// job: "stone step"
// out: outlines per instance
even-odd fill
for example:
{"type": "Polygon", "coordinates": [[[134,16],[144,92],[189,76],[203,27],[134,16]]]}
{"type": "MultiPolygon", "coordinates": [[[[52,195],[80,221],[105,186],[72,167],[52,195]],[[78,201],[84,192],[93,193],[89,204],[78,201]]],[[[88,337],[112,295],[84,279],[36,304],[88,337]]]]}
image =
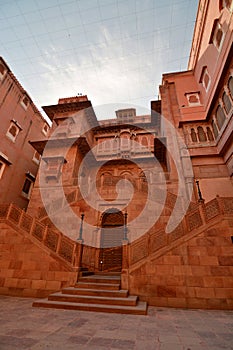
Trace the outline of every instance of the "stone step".
{"type": "Polygon", "coordinates": [[[104,272],[98,271],[94,273],[96,274],[95,275],[110,276],[121,276],[121,272],[111,271],[113,272],[109,271],[111,272],[104,272]]]}
{"type": "Polygon", "coordinates": [[[82,282],[77,282],[74,287],[77,288],[97,289],[104,290],[104,289],[109,290],[119,290],[120,288],[120,284],[118,283],[112,284],[114,283],[100,283],[82,282]]]}
{"type": "Polygon", "coordinates": [[[79,278],[78,282],[84,282],[99,283],[103,283],[114,284],[119,283],[121,282],[121,278],[120,276],[108,275],[99,275],[93,274],[90,276],[83,276],[79,278]]]}
{"type": "Polygon", "coordinates": [[[88,271],[81,271],[81,275],[82,277],[94,275],[94,272],[88,271]]]}
{"type": "Polygon", "coordinates": [[[138,297],[136,296],[128,296],[127,298],[99,296],[79,295],[63,294],[62,292],[58,292],[50,295],[49,294],[48,300],[63,302],[80,303],[95,304],[114,305],[135,306],[136,306],[138,297]]]}
{"type": "Polygon", "coordinates": [[[52,308],[63,309],[75,310],[92,311],[97,312],[114,313],[129,314],[146,315],[147,311],[147,303],[145,302],[138,302],[136,306],[111,305],[96,304],[80,303],[64,302],[45,300],[37,300],[39,301],[34,301],[33,306],[36,307],[52,308]]]}
{"type": "Polygon", "coordinates": [[[109,290],[93,289],[69,287],[62,289],[62,292],[63,294],[80,295],[97,296],[116,297],[126,298],[128,295],[128,290],[109,290]]]}

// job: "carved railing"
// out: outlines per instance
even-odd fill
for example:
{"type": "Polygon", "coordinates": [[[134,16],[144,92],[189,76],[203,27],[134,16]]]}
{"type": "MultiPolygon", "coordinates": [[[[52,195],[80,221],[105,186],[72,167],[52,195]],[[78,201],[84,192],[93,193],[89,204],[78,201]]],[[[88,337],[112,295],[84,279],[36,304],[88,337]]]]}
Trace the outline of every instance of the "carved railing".
{"type": "Polygon", "coordinates": [[[129,246],[130,253],[129,256],[130,257],[129,262],[130,267],[137,263],[141,262],[150,255],[160,251],[162,249],[170,249],[171,244],[175,243],[178,239],[185,236],[185,235],[194,233],[205,225],[211,223],[211,221],[222,215],[233,215],[233,197],[217,197],[206,204],[200,203],[197,205],[192,205],[188,210],[185,216],[179,225],[170,233],[165,233],[165,228],[161,227],[153,231],[153,229],[148,233],[131,244],[129,246]]]}
{"type": "Polygon", "coordinates": [[[53,201],[45,207],[40,207],[38,211],[38,219],[41,220],[42,220],[49,215],[53,215],[64,209],[67,205],[75,202],[77,198],[78,192],[79,191],[75,190],[66,195],[63,198],[59,198],[53,201]]]}
{"type": "Polygon", "coordinates": [[[41,223],[38,219],[34,218],[29,215],[23,210],[19,208],[12,204],[8,205],[0,205],[0,222],[5,222],[12,225],[17,231],[21,231],[35,240],[47,250],[49,250],[56,257],[63,260],[71,268],[79,268],[81,265],[81,257],[80,252],[82,248],[80,244],[72,240],[58,231],[58,232],[51,229],[47,226],[41,223]]]}

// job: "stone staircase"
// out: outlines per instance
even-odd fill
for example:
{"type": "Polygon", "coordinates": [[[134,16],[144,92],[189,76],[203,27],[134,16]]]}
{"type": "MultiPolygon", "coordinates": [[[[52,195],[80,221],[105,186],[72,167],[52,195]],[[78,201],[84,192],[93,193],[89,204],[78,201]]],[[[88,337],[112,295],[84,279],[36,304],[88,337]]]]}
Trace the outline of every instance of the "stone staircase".
{"type": "Polygon", "coordinates": [[[128,314],[147,315],[147,303],[139,301],[137,296],[128,295],[128,290],[120,289],[121,278],[120,274],[114,273],[98,273],[93,275],[79,277],[79,280],[74,287],[65,288],[58,292],[52,294],[46,299],[34,301],[33,306],[36,307],[41,307],[63,309],[79,310],[100,312],[128,314]]]}

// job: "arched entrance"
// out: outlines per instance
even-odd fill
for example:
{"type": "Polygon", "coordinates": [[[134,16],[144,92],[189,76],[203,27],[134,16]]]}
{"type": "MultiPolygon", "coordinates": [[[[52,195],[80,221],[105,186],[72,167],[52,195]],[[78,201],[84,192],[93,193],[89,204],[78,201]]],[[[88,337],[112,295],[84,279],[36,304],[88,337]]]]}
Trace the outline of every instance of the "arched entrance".
{"type": "Polygon", "coordinates": [[[101,227],[101,239],[100,246],[101,246],[99,258],[99,269],[102,271],[121,271],[122,265],[122,242],[124,234],[124,217],[122,212],[117,209],[109,209],[104,213],[102,217],[101,227]]]}

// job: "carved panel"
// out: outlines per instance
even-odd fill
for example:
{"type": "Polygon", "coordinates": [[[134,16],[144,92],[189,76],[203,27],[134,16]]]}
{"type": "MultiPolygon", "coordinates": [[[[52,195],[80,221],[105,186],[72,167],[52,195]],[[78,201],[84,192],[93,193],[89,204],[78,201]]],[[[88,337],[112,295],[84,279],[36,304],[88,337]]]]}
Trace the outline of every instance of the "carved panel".
{"type": "Polygon", "coordinates": [[[102,227],[111,226],[120,226],[124,225],[123,213],[119,212],[112,213],[106,213],[103,215],[102,222],[102,227]]]}
{"type": "Polygon", "coordinates": [[[228,214],[232,214],[233,212],[233,198],[225,198],[224,197],[223,202],[224,213],[228,214]]]}
{"type": "Polygon", "coordinates": [[[0,205],[0,218],[6,218],[7,216],[8,211],[9,207],[9,205],[0,205]]]}
{"type": "Polygon", "coordinates": [[[172,232],[168,234],[169,241],[171,242],[183,236],[184,234],[184,232],[182,224],[180,223],[172,232]]]}
{"type": "Polygon", "coordinates": [[[206,204],[204,207],[205,216],[207,221],[211,220],[213,218],[219,214],[220,214],[220,210],[218,202],[216,199],[213,199],[213,200],[206,204]]]}
{"type": "Polygon", "coordinates": [[[187,215],[187,222],[189,230],[190,231],[199,227],[203,224],[200,214],[200,213],[201,212],[197,211],[191,214],[187,215]]]}
{"type": "Polygon", "coordinates": [[[131,264],[133,264],[140,260],[144,258],[148,255],[147,247],[145,238],[144,238],[139,241],[131,245],[131,264]]]}
{"type": "Polygon", "coordinates": [[[41,219],[47,216],[47,212],[45,208],[46,207],[40,207],[38,210],[38,218],[41,219]]]}
{"type": "Polygon", "coordinates": [[[33,228],[32,233],[32,235],[38,239],[38,240],[42,241],[43,237],[43,234],[45,229],[44,225],[43,225],[40,223],[36,221],[33,228]]]}
{"type": "Polygon", "coordinates": [[[70,203],[75,201],[76,191],[72,191],[74,192],[70,192],[70,193],[66,195],[67,202],[70,203]]]}
{"type": "Polygon", "coordinates": [[[199,205],[199,203],[191,202],[190,203],[187,211],[190,212],[188,211],[193,211],[197,209],[198,209],[199,205]]]}
{"type": "Polygon", "coordinates": [[[47,247],[54,251],[56,251],[57,246],[58,242],[58,234],[50,229],[47,232],[45,240],[45,242],[44,242],[47,247]]]}
{"type": "Polygon", "coordinates": [[[29,233],[30,232],[33,220],[34,219],[30,216],[26,214],[23,214],[22,221],[21,219],[20,227],[24,230],[29,233]]]}
{"type": "Polygon", "coordinates": [[[164,230],[161,231],[156,233],[152,235],[151,234],[149,246],[151,252],[154,252],[167,245],[167,236],[164,230]]]}
{"type": "Polygon", "coordinates": [[[9,219],[15,223],[18,224],[20,219],[21,211],[21,210],[15,207],[11,207],[10,213],[9,215],[9,219]]]}
{"type": "Polygon", "coordinates": [[[172,209],[174,206],[176,202],[177,198],[178,197],[174,194],[170,192],[168,192],[167,195],[166,202],[166,206],[167,206],[172,209]]]}
{"type": "Polygon", "coordinates": [[[58,254],[67,261],[72,262],[73,251],[74,245],[70,242],[69,242],[64,238],[62,238],[58,254]]]}

